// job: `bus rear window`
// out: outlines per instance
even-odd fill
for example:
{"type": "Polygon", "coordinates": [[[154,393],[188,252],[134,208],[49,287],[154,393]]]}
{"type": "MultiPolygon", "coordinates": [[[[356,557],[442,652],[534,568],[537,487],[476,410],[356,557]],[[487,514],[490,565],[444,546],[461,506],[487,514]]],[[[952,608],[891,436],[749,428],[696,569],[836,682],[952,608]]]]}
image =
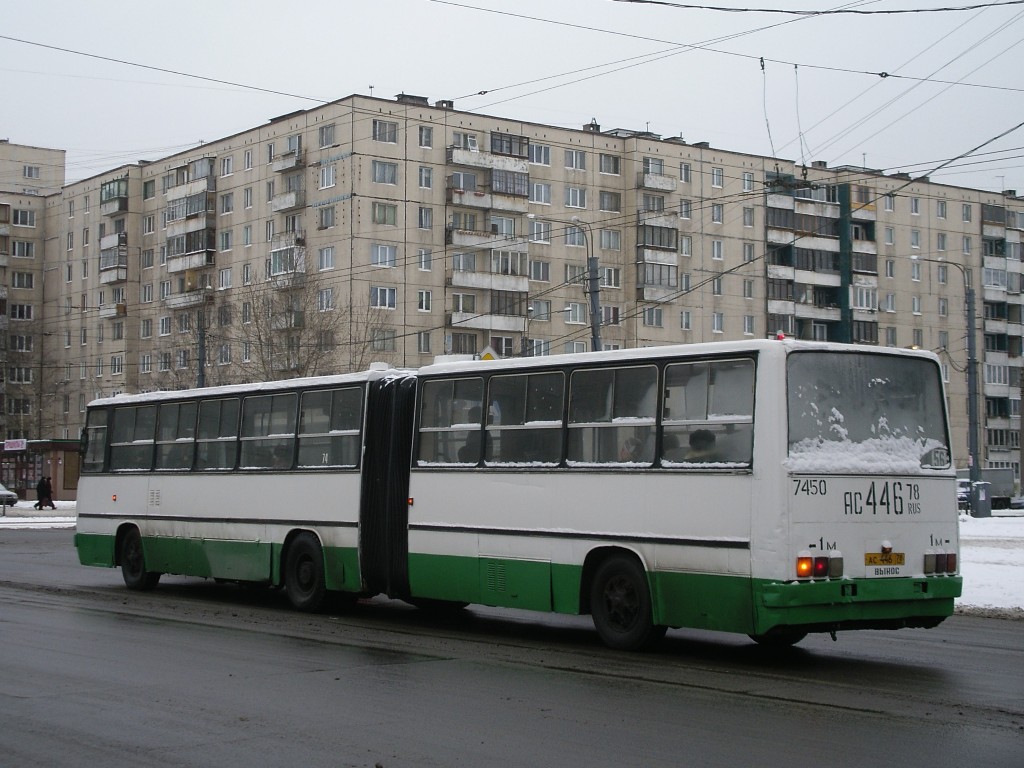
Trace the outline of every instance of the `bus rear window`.
{"type": "Polygon", "coordinates": [[[944,469],[950,466],[949,444],[939,367],[932,360],[865,353],[836,354],[832,352],[798,351],[788,357],[788,468],[792,471],[870,472],[876,471],[916,473],[924,469],[944,469]]]}

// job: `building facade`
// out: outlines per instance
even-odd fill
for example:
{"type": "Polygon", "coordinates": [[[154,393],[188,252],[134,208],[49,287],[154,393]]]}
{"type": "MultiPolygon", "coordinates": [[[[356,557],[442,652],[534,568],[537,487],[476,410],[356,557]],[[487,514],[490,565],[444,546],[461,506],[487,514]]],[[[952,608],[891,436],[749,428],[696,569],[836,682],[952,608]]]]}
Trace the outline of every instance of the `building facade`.
{"type": "Polygon", "coordinates": [[[75,437],[84,424],[85,403],[101,395],[358,370],[376,360],[415,368],[442,354],[544,355],[565,352],[772,335],[934,349],[944,359],[957,457],[967,456],[966,288],[974,289],[977,307],[978,418],[985,466],[1020,466],[1021,258],[1024,199],[850,167],[805,166],[626,129],[603,130],[596,122],[570,129],[457,111],[452,103],[401,94],[394,100],[357,96],[272,119],[267,124],[152,162],[126,165],[65,186],[42,198],[5,197],[7,229],[20,235],[26,209],[36,213],[32,253],[4,251],[20,272],[33,275],[31,319],[9,302],[8,356],[30,336],[37,368],[7,365],[7,386],[26,384],[32,395],[6,410],[8,437],[75,437]]]}

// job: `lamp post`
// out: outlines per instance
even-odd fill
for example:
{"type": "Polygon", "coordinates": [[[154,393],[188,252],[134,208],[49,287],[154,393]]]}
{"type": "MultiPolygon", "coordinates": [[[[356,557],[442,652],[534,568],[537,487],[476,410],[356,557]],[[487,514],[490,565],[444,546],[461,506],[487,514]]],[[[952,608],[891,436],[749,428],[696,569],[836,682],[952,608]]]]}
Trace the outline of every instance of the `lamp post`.
{"type": "Polygon", "coordinates": [[[971,487],[972,510],[975,502],[977,484],[980,479],[979,452],[979,443],[978,402],[979,398],[977,373],[975,290],[968,271],[964,266],[955,262],[948,262],[943,260],[912,256],[912,260],[931,262],[955,267],[960,271],[964,282],[967,326],[967,357],[968,415],[968,464],[971,487]]]}
{"type": "MultiPolygon", "coordinates": [[[[600,333],[601,321],[599,267],[598,258],[594,255],[593,242],[593,235],[591,225],[574,215],[569,221],[545,216],[544,219],[568,226],[578,227],[583,234],[584,242],[587,252],[587,279],[585,290],[589,298],[589,309],[591,332],[591,345],[593,351],[602,351],[602,345],[600,333]]],[[[531,220],[538,218],[536,214],[530,213],[526,217],[531,220]]]]}

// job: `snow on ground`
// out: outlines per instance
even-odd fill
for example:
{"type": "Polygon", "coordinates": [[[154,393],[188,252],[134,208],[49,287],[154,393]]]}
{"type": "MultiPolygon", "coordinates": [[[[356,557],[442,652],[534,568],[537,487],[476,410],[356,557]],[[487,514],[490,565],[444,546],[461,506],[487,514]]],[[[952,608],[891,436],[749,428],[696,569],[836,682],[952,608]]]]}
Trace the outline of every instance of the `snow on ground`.
{"type": "MultiPolygon", "coordinates": [[[[965,514],[960,514],[961,572],[964,580],[963,595],[957,602],[957,612],[1024,619],[1024,511],[997,511],[991,518],[973,518],[965,514]]],[[[0,536],[4,529],[71,528],[76,524],[76,502],[58,501],[56,510],[48,510],[49,515],[37,513],[29,502],[20,502],[17,507],[5,509],[5,516],[0,516],[0,536]]]]}

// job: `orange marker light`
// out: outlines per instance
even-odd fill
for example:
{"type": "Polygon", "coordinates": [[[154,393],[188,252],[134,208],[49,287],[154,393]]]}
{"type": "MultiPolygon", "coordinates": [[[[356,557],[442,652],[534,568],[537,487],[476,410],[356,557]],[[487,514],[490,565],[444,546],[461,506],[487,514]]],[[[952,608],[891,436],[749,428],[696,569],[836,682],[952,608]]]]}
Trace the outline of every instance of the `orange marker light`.
{"type": "Polygon", "coordinates": [[[112,496],[112,501],[115,502],[117,501],[117,496],[118,495],[114,494],[112,496]]]}
{"type": "Polygon", "coordinates": [[[813,569],[813,557],[797,557],[797,578],[808,578],[812,575],[813,569]]]}

